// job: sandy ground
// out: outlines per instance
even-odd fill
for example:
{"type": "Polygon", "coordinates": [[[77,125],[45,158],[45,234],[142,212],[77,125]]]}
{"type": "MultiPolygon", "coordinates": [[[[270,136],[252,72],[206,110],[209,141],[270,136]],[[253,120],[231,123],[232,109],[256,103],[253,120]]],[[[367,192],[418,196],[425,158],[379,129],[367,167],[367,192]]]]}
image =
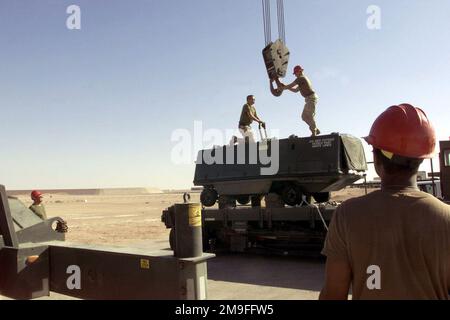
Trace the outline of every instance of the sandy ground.
{"type": "MultiPolygon", "coordinates": [[[[88,196],[76,195],[47,194],[45,200],[48,217],[60,216],[67,221],[69,228],[66,239],[71,242],[91,244],[101,244],[145,248],[150,250],[168,248],[168,239],[169,231],[161,221],[162,210],[175,203],[182,203],[182,193],[177,194],[117,195],[92,195],[88,196]]],[[[323,281],[324,267],[323,260],[314,260],[303,258],[233,254],[218,255],[208,262],[208,294],[210,299],[317,299],[323,281]]],[[[348,188],[332,194],[332,200],[339,201],[364,194],[364,190],[348,188]]],[[[191,202],[199,201],[199,193],[191,193],[191,202]]],[[[60,295],[52,295],[49,299],[63,299],[68,298],[60,295]]],[[[27,204],[31,204],[26,195],[18,197],[27,204]]]]}

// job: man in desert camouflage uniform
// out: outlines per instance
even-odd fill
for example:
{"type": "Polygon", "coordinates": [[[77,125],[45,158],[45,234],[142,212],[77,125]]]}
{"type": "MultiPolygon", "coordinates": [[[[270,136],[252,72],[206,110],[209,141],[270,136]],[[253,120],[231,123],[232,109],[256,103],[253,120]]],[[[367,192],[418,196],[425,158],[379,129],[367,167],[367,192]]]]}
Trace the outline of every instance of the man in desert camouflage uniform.
{"type": "Polygon", "coordinates": [[[293,92],[299,92],[305,99],[305,105],[301,116],[303,121],[307,123],[312,134],[312,136],[316,136],[320,134],[320,131],[317,127],[315,120],[316,108],[318,97],[312,87],[311,81],[303,73],[304,69],[298,65],[294,67],[293,74],[297,77],[290,85],[284,85],[277,77],[275,80],[280,90],[289,90],[293,92]]]}

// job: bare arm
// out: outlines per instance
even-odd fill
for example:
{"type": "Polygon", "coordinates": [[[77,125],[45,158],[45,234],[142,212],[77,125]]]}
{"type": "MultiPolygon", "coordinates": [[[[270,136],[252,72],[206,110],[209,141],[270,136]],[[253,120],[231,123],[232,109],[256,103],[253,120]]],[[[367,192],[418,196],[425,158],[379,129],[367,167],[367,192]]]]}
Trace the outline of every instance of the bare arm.
{"type": "Polygon", "coordinates": [[[275,80],[278,86],[281,90],[286,90],[286,89],[290,91],[295,93],[300,91],[300,88],[295,80],[291,83],[288,85],[283,84],[278,78],[275,80]]]}
{"type": "Polygon", "coordinates": [[[250,111],[247,111],[247,115],[253,120],[259,123],[260,123],[264,122],[260,120],[259,117],[255,116],[250,113],[250,111]]]}
{"type": "Polygon", "coordinates": [[[296,88],[287,88],[289,91],[290,89],[290,91],[295,93],[300,91],[300,89],[298,85],[296,88]]]}
{"type": "Polygon", "coordinates": [[[326,264],[326,275],[325,284],[319,296],[319,300],[348,300],[348,295],[349,289],[351,284],[352,274],[351,268],[347,261],[339,259],[328,258],[326,264]]]}
{"type": "MultiPolygon", "coordinates": [[[[295,89],[293,88],[299,85],[297,83],[295,79],[293,82],[288,85],[284,85],[284,84],[280,82],[281,85],[283,89],[287,89],[291,91],[293,90],[291,89],[295,89]]],[[[298,92],[298,90],[296,91],[292,91],[294,92],[298,92]]]]}

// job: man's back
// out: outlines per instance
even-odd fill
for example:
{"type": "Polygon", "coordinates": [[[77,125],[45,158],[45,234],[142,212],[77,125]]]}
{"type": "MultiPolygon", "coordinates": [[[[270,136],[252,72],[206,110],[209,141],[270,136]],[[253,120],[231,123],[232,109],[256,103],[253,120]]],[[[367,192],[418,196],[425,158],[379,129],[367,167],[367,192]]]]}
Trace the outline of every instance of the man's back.
{"type": "Polygon", "coordinates": [[[323,253],[330,257],[347,259],[351,267],[353,275],[352,290],[354,299],[448,299],[448,291],[450,280],[450,206],[444,204],[432,196],[412,188],[404,188],[400,190],[386,190],[374,192],[366,196],[345,201],[337,210],[329,232],[323,253]],[[381,289],[368,289],[367,280],[371,274],[367,272],[370,266],[379,267],[381,289]]]}
{"type": "Polygon", "coordinates": [[[43,204],[33,204],[28,208],[32,211],[37,215],[44,220],[48,219],[47,218],[45,207],[44,208],[43,204]]]}

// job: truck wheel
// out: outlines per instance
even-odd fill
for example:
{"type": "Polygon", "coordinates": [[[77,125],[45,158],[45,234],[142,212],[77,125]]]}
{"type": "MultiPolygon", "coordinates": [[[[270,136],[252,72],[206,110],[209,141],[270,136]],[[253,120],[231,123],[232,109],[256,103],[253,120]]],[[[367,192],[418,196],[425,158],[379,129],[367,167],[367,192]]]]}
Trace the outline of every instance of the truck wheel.
{"type": "Polygon", "coordinates": [[[216,202],[218,198],[218,194],[217,193],[214,189],[211,188],[207,188],[202,191],[200,197],[201,204],[207,207],[211,207],[211,206],[215,205],[216,202]]]}
{"type": "Polygon", "coordinates": [[[294,206],[298,204],[299,203],[299,199],[301,199],[301,194],[299,190],[299,189],[294,186],[290,185],[287,185],[283,190],[281,195],[282,199],[286,204],[290,206],[294,206]]]}
{"type": "Polygon", "coordinates": [[[237,198],[236,198],[238,203],[242,205],[247,205],[250,201],[250,196],[242,195],[241,196],[237,196],[237,198]]]}
{"type": "Polygon", "coordinates": [[[321,203],[326,202],[330,200],[330,192],[322,192],[320,193],[315,193],[312,195],[314,198],[316,202],[321,203]]]}

